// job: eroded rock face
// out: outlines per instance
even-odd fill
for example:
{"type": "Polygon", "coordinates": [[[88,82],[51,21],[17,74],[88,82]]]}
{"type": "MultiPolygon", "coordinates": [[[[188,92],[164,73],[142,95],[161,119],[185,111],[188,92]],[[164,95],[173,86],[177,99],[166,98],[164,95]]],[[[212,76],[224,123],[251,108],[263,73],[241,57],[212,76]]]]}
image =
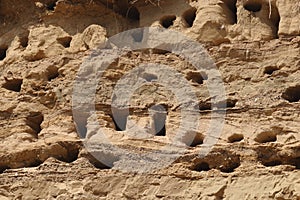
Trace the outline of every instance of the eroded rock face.
{"type": "MultiPolygon", "coordinates": [[[[300,102],[300,60],[300,3],[290,0],[201,0],[188,2],[184,1],[105,1],[99,0],[53,1],[13,0],[0,2],[0,141],[0,199],[13,199],[17,198],[32,199],[175,199],[289,199],[299,199],[300,135],[299,117],[300,102]],[[205,70],[199,71],[180,56],[170,52],[157,49],[131,51],[114,60],[103,73],[101,81],[96,88],[95,112],[89,112],[72,106],[74,85],[80,66],[89,59],[96,62],[102,49],[114,48],[102,44],[111,36],[126,30],[146,26],[159,27],[179,32],[201,43],[214,62],[221,75],[225,88],[226,112],[225,122],[217,144],[205,157],[199,157],[199,151],[207,140],[207,135],[214,112],[225,102],[219,101],[215,106],[207,85],[213,77],[205,70]],[[200,114],[199,129],[183,130],[182,138],[175,136],[181,124],[181,109],[185,106],[171,90],[186,82],[191,89],[184,89],[187,93],[194,89],[196,102],[200,114]],[[113,96],[115,87],[123,81],[139,80],[144,84],[131,95],[130,104],[120,108],[111,108],[113,98],[123,101],[129,90],[123,90],[117,96],[113,96]],[[124,78],[129,72],[148,63],[155,63],[160,66],[168,66],[179,74],[174,77],[162,70],[139,69],[134,75],[124,78]],[[149,173],[138,174],[137,166],[151,167],[160,162],[164,166],[149,173]],[[168,88],[158,83],[160,79],[170,83],[168,88]],[[119,149],[112,148],[107,144],[107,140],[119,149]],[[98,129],[104,130],[105,138],[98,129]],[[114,112],[119,117],[113,118],[114,112]],[[161,149],[161,154],[154,153],[161,149]],[[74,121],[74,111],[77,117],[74,121]]],[[[94,72],[88,69],[84,71],[87,81],[92,79],[94,72]]],[[[144,35],[138,34],[131,39],[136,42],[142,42],[144,35]]],[[[89,97],[83,95],[82,102],[89,97]]]]}

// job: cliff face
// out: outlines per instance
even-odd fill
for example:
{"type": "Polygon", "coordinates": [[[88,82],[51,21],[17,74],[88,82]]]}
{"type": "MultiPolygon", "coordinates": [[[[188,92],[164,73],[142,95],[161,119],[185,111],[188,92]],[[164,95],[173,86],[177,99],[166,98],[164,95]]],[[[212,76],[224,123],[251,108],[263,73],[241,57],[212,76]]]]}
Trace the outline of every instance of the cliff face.
{"type": "MultiPolygon", "coordinates": [[[[300,199],[300,33],[300,2],[293,0],[199,0],[192,1],[174,0],[157,1],[153,0],[122,1],[98,0],[39,0],[0,1],[0,195],[0,199],[276,199],[300,199]],[[76,107],[76,103],[89,99],[88,87],[74,88],[74,84],[81,68],[100,62],[113,56],[103,44],[108,38],[124,31],[141,27],[158,27],[177,32],[199,42],[204,48],[198,63],[215,66],[220,75],[225,91],[225,101],[215,101],[208,84],[213,79],[208,71],[199,71],[184,58],[169,51],[159,49],[130,51],[113,60],[102,74],[102,78],[95,88],[95,103],[93,112],[76,107]],[[175,138],[182,122],[181,113],[185,105],[173,91],[180,91],[180,96],[190,89],[182,89],[181,84],[187,84],[195,92],[194,101],[199,109],[199,129],[184,130],[181,138],[175,138]],[[224,113],[224,125],[211,151],[204,157],[198,155],[210,137],[211,122],[215,117],[215,113],[224,113]],[[121,104],[130,111],[118,108],[111,109],[112,99],[123,100],[132,88],[126,87],[115,98],[114,91],[117,85],[124,86],[131,81],[143,80],[143,84],[130,94],[130,105],[121,104]],[[152,62],[162,68],[151,71],[148,67],[134,71],[138,66],[152,62]],[[163,165],[149,172],[140,173],[141,168],[154,166],[158,163],[163,165]],[[81,93],[82,99],[74,99],[74,90],[81,93]],[[216,65],[203,62],[208,56],[216,65]],[[162,66],[169,66],[172,71],[164,71],[162,66]],[[99,132],[100,128],[104,131],[106,139],[99,132]],[[167,82],[167,87],[156,80],[167,82]],[[227,108],[219,107],[226,102],[227,108]],[[132,76],[126,75],[133,72],[137,73],[132,76]],[[117,120],[112,116],[117,113],[117,120]],[[106,143],[113,144],[114,149],[106,143]]],[[[98,68],[85,68],[83,80],[92,80],[98,68]]],[[[137,40],[144,38],[136,35],[132,39],[137,40]]],[[[194,126],[193,121],[188,121],[188,125],[194,126]]],[[[168,41],[166,36],[161,43],[168,41]]]]}

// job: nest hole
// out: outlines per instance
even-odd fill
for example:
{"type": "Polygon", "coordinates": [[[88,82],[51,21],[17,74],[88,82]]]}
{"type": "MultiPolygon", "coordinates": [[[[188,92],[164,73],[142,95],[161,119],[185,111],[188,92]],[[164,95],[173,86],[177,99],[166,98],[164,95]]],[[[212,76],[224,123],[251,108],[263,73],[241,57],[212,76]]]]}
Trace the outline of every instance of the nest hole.
{"type": "Polygon", "coordinates": [[[272,75],[275,71],[280,70],[275,66],[267,66],[264,70],[264,74],[272,75]]]}
{"type": "Polygon", "coordinates": [[[65,48],[69,48],[72,40],[72,37],[70,36],[66,36],[68,37],[57,38],[58,43],[60,44],[65,48]]]}
{"type": "Polygon", "coordinates": [[[192,27],[196,18],[196,15],[197,9],[193,7],[194,8],[191,8],[187,10],[183,13],[182,18],[183,18],[185,22],[187,27],[192,27]]]}
{"type": "Polygon", "coordinates": [[[197,132],[191,144],[190,143],[190,147],[195,147],[199,145],[203,144],[203,142],[204,138],[202,134],[198,133],[197,132]]]}
{"type": "Polygon", "coordinates": [[[130,7],[129,7],[126,13],[126,16],[125,17],[131,20],[135,21],[139,21],[140,19],[140,13],[138,9],[136,7],[132,6],[130,7]]]}
{"type": "Polygon", "coordinates": [[[0,166],[0,174],[1,174],[6,170],[11,168],[5,165],[4,166],[0,166]]]}
{"type": "Polygon", "coordinates": [[[22,85],[23,81],[23,79],[17,79],[7,80],[6,78],[6,82],[1,86],[4,88],[8,90],[16,92],[20,92],[21,90],[22,85]]]}
{"type": "Polygon", "coordinates": [[[262,8],[262,3],[260,1],[256,1],[254,0],[252,1],[248,1],[244,3],[243,7],[250,12],[259,12],[262,8]]]}
{"type": "Polygon", "coordinates": [[[6,58],[7,54],[6,55],[8,48],[7,46],[3,46],[5,47],[0,47],[0,60],[4,60],[6,58]]]}
{"type": "Polygon", "coordinates": [[[237,100],[235,99],[227,99],[226,103],[226,107],[229,108],[234,108],[236,106],[237,100]]]}
{"type": "Polygon", "coordinates": [[[52,1],[54,2],[50,2],[50,3],[46,5],[46,9],[50,11],[54,11],[56,6],[57,1],[52,1]]]}
{"type": "Polygon", "coordinates": [[[231,143],[239,142],[243,140],[244,138],[243,134],[234,134],[229,137],[228,138],[228,142],[231,143]]]}
{"type": "Polygon", "coordinates": [[[67,154],[64,156],[62,156],[55,159],[57,159],[63,162],[69,163],[73,162],[77,160],[79,155],[79,149],[80,151],[79,145],[74,143],[65,142],[60,144],[65,149],[67,150],[67,154]]]}
{"type": "Polygon", "coordinates": [[[300,85],[297,86],[293,87],[291,87],[287,88],[284,92],[283,91],[282,98],[290,102],[290,103],[297,102],[300,100],[300,85]]]}
{"type": "Polygon", "coordinates": [[[300,157],[298,157],[292,160],[293,164],[296,168],[296,169],[300,169],[300,157]]]}
{"type": "MultiPolygon", "coordinates": [[[[115,12],[132,21],[139,21],[140,19],[140,13],[138,9],[134,6],[133,5],[129,5],[127,2],[121,1],[116,1],[116,4],[113,6],[112,4],[111,7],[115,12]]],[[[107,6],[110,7],[110,5],[107,6]]]]}
{"type": "Polygon", "coordinates": [[[262,163],[264,166],[269,167],[275,166],[282,165],[282,161],[278,160],[275,160],[271,161],[262,163]]]}
{"type": "Polygon", "coordinates": [[[167,15],[169,16],[165,16],[160,19],[160,23],[164,28],[168,28],[173,25],[175,20],[176,20],[176,16],[174,15],[167,15]]]}
{"type": "Polygon", "coordinates": [[[197,164],[193,167],[194,172],[195,171],[199,171],[197,172],[205,171],[209,171],[210,169],[209,164],[206,162],[201,162],[197,164]]]}
{"type": "Polygon", "coordinates": [[[270,132],[266,131],[268,132],[263,132],[258,134],[254,140],[259,143],[265,143],[272,142],[276,142],[277,138],[276,134],[272,132],[270,132]]]}
{"type": "Polygon", "coordinates": [[[236,24],[237,22],[237,5],[236,7],[237,0],[223,0],[223,1],[225,4],[227,8],[231,12],[231,16],[229,17],[231,17],[230,22],[231,20],[231,24],[236,24]]]}
{"type": "Polygon", "coordinates": [[[47,75],[48,81],[50,81],[58,77],[59,77],[59,75],[58,68],[54,66],[51,66],[47,68],[47,75]]]}
{"type": "Polygon", "coordinates": [[[212,107],[210,106],[212,106],[210,102],[201,102],[200,101],[199,106],[200,111],[208,111],[212,109],[212,107]]]}
{"type": "Polygon", "coordinates": [[[239,160],[236,162],[232,162],[226,166],[221,167],[220,170],[222,172],[226,173],[230,173],[234,172],[234,170],[240,166],[240,162],[239,160]]]}
{"type": "Polygon", "coordinates": [[[27,167],[36,167],[40,166],[43,162],[41,160],[37,159],[35,161],[34,159],[31,163],[30,162],[28,166],[24,166],[27,167]]]}
{"type": "Polygon", "coordinates": [[[197,72],[191,71],[186,74],[186,79],[194,83],[201,84],[203,84],[204,80],[208,79],[207,78],[205,75],[200,72],[197,72]]]}

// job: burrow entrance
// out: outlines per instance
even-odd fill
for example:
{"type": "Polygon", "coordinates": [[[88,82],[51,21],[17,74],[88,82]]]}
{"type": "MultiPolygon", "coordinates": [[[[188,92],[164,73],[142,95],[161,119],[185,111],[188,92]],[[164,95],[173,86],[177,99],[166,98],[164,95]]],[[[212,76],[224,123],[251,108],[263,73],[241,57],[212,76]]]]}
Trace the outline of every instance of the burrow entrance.
{"type": "Polygon", "coordinates": [[[259,133],[254,139],[256,142],[261,143],[276,142],[277,138],[276,134],[274,132],[268,131],[264,131],[266,132],[259,133]]]}
{"type": "Polygon", "coordinates": [[[228,142],[230,143],[234,143],[242,141],[244,138],[243,134],[234,134],[228,137],[228,142]]]}
{"type": "Polygon", "coordinates": [[[261,0],[254,0],[250,1],[246,1],[243,5],[244,9],[245,9],[251,12],[259,12],[262,8],[262,4],[261,0]]]}
{"type": "Polygon", "coordinates": [[[72,37],[71,36],[67,36],[65,37],[57,38],[58,43],[60,44],[65,48],[69,48],[72,40],[72,37]]]}
{"type": "Polygon", "coordinates": [[[23,81],[23,79],[19,79],[15,78],[17,79],[10,79],[12,80],[6,79],[6,82],[1,86],[4,88],[8,90],[16,92],[20,92],[21,90],[22,85],[23,81]]]}
{"type": "Polygon", "coordinates": [[[55,66],[49,66],[46,71],[47,73],[47,77],[49,82],[50,81],[58,77],[59,75],[58,68],[55,66]]]}
{"type": "Polygon", "coordinates": [[[186,24],[186,27],[192,27],[196,18],[196,14],[197,10],[196,8],[191,8],[187,10],[183,13],[182,17],[184,20],[186,24]]]}
{"type": "Polygon", "coordinates": [[[236,24],[237,22],[237,5],[236,7],[237,0],[223,0],[224,3],[231,13],[231,17],[230,15],[231,19],[229,20],[231,23],[232,24],[236,24]]]}
{"type": "Polygon", "coordinates": [[[189,146],[191,147],[195,147],[199,145],[203,144],[204,137],[203,134],[197,132],[197,134],[196,132],[192,142],[189,146]]]}
{"type": "Polygon", "coordinates": [[[300,101],[300,85],[292,87],[290,87],[285,90],[282,95],[282,98],[292,103],[295,102],[296,102],[300,101]]]}
{"type": "Polygon", "coordinates": [[[176,16],[174,15],[169,15],[162,17],[159,22],[160,22],[160,23],[164,28],[168,28],[172,26],[173,25],[176,18],[176,16]]]}
{"type": "Polygon", "coordinates": [[[55,0],[50,2],[46,5],[46,9],[50,11],[54,11],[56,6],[57,1],[55,0]]]}
{"type": "Polygon", "coordinates": [[[4,46],[0,47],[0,61],[5,59],[7,54],[8,46],[4,46]]]}
{"type": "Polygon", "coordinates": [[[267,66],[264,70],[264,74],[272,75],[275,71],[279,70],[279,68],[275,66],[267,66]]]}

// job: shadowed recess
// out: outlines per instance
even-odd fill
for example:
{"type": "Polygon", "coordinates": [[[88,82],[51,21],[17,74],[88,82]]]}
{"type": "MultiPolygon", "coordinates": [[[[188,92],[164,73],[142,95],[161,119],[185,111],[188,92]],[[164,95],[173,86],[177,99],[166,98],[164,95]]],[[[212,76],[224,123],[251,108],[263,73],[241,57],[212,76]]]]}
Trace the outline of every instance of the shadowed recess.
{"type": "Polygon", "coordinates": [[[194,83],[201,84],[203,84],[203,81],[207,79],[207,77],[203,77],[201,73],[199,72],[193,71],[189,71],[186,75],[186,79],[194,83]]]}
{"type": "Polygon", "coordinates": [[[254,140],[259,143],[265,143],[272,142],[276,142],[277,138],[276,134],[272,132],[268,131],[267,131],[260,133],[256,136],[254,140]]]}
{"type": "Polygon", "coordinates": [[[70,44],[72,40],[72,37],[70,36],[65,36],[67,37],[57,38],[58,43],[62,45],[63,47],[68,48],[70,47],[70,44]]]}
{"type": "Polygon", "coordinates": [[[47,69],[47,75],[48,81],[50,81],[58,77],[59,75],[58,68],[55,66],[49,66],[47,69]]]}
{"type": "Polygon", "coordinates": [[[300,85],[292,87],[290,87],[285,90],[282,95],[282,98],[292,103],[294,102],[298,102],[300,99],[300,85]]]}
{"type": "Polygon", "coordinates": [[[130,7],[129,7],[126,13],[125,17],[135,21],[139,21],[140,19],[140,13],[136,7],[132,6],[130,7]]]}
{"type": "Polygon", "coordinates": [[[238,142],[243,140],[244,138],[243,134],[234,134],[228,137],[228,141],[229,143],[233,143],[238,142]]]}
{"type": "Polygon", "coordinates": [[[7,46],[4,46],[0,47],[0,61],[5,59],[6,57],[6,55],[8,47],[7,46]]]}
{"type": "Polygon", "coordinates": [[[117,13],[118,13],[127,19],[134,21],[139,21],[140,19],[140,13],[138,9],[134,6],[133,5],[129,5],[128,2],[116,1],[116,4],[111,8],[117,13]]]}
{"type": "Polygon", "coordinates": [[[65,155],[57,156],[53,156],[57,159],[63,162],[65,162],[69,163],[73,162],[77,160],[79,155],[80,145],[76,144],[78,143],[68,142],[60,142],[59,144],[67,151],[65,155]]]}
{"type": "Polygon", "coordinates": [[[169,15],[165,16],[160,19],[160,23],[164,28],[168,28],[173,25],[176,18],[176,16],[174,15],[169,15]]]}
{"type": "Polygon", "coordinates": [[[204,171],[209,171],[210,169],[209,164],[206,162],[201,162],[197,164],[193,167],[194,172],[195,171],[199,171],[197,172],[204,171]]]}
{"type": "Polygon", "coordinates": [[[10,169],[9,167],[4,165],[5,166],[0,166],[0,174],[4,172],[5,170],[10,169]]]}
{"type": "Polygon", "coordinates": [[[300,168],[300,157],[296,157],[298,158],[292,159],[293,166],[294,165],[296,168],[297,169],[299,170],[300,168]]]}
{"type": "Polygon", "coordinates": [[[275,160],[271,161],[263,163],[264,166],[268,167],[282,165],[282,161],[278,160],[275,160]]]}
{"type": "Polygon", "coordinates": [[[260,0],[254,0],[250,1],[250,0],[246,2],[243,5],[244,9],[245,9],[251,12],[259,12],[262,8],[262,4],[260,0]]]}
{"type": "Polygon", "coordinates": [[[229,108],[234,108],[235,107],[237,102],[239,102],[235,99],[227,99],[226,102],[226,107],[229,108]]]}
{"type": "Polygon", "coordinates": [[[50,11],[54,11],[56,6],[57,1],[52,1],[47,4],[46,5],[46,9],[50,11]]]}
{"type": "Polygon", "coordinates": [[[226,173],[230,173],[234,172],[234,170],[240,166],[240,161],[238,158],[238,160],[230,162],[229,164],[221,166],[220,169],[220,171],[226,173]]]}
{"type": "Polygon", "coordinates": [[[211,106],[211,102],[207,102],[209,101],[205,102],[200,102],[199,105],[199,109],[202,111],[208,111],[212,109],[211,106]]]}
{"type": "Polygon", "coordinates": [[[21,90],[22,85],[23,81],[23,79],[14,79],[10,80],[6,79],[6,82],[1,86],[4,88],[8,90],[10,90],[16,92],[20,92],[21,90]]]}
{"type": "Polygon", "coordinates": [[[29,38],[29,31],[25,31],[27,32],[23,35],[19,37],[20,45],[24,48],[26,48],[28,46],[29,38]]]}
{"type": "Polygon", "coordinates": [[[279,70],[278,67],[274,66],[267,66],[266,68],[265,66],[264,72],[265,74],[272,75],[275,71],[279,70]]]}
{"type": "Polygon", "coordinates": [[[279,33],[278,35],[280,21],[281,19],[278,9],[276,5],[276,3],[272,3],[271,6],[271,10],[268,11],[271,13],[270,18],[272,25],[274,26],[273,31],[274,39],[279,38],[279,33]]]}
{"type": "Polygon", "coordinates": [[[183,13],[182,17],[186,23],[187,28],[188,27],[192,27],[196,18],[196,14],[197,10],[196,8],[191,8],[187,10],[183,13]]]}
{"type": "Polygon", "coordinates": [[[227,16],[231,18],[230,19],[229,21],[232,23],[230,24],[236,24],[237,22],[237,5],[236,7],[237,0],[222,0],[226,6],[229,11],[231,12],[231,16],[227,16]]]}
{"type": "Polygon", "coordinates": [[[72,40],[72,37],[71,36],[67,36],[67,37],[58,38],[56,39],[58,43],[62,45],[63,47],[68,48],[69,48],[72,40]]]}
{"type": "Polygon", "coordinates": [[[190,143],[190,147],[195,147],[199,145],[203,144],[204,136],[200,133],[197,132],[195,135],[195,136],[191,144],[190,143]]]}
{"type": "Polygon", "coordinates": [[[44,117],[42,113],[40,112],[33,112],[28,115],[30,116],[27,116],[26,121],[26,125],[27,125],[33,130],[35,134],[39,134],[41,130],[42,130],[41,125],[44,119],[44,117]]]}

